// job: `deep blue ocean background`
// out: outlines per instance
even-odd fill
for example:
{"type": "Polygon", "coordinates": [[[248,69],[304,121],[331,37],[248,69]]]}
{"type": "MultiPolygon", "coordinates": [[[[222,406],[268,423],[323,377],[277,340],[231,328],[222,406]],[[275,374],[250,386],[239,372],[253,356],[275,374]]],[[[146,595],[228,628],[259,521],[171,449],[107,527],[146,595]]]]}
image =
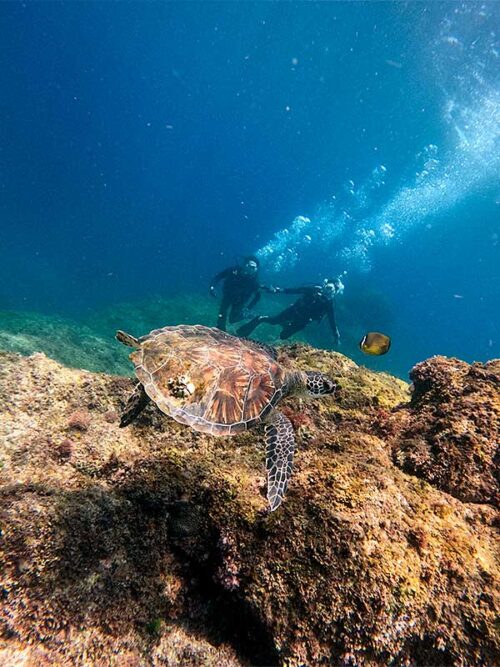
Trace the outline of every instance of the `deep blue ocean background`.
{"type": "MultiPolygon", "coordinates": [[[[413,2],[304,2],[183,2],[161,3],[95,2],[11,3],[0,4],[0,330],[12,313],[67,318],[83,326],[124,303],[130,321],[153,300],[178,299],[185,309],[186,295],[197,295],[197,305],[206,302],[211,314],[193,309],[192,322],[213,318],[208,292],[211,276],[248,253],[260,253],[263,282],[284,286],[311,283],[346,272],[338,316],[344,352],[367,365],[405,376],[414,363],[433,354],[454,355],[469,361],[500,357],[500,46],[500,7],[499,3],[413,2]],[[354,343],[372,328],[392,335],[393,350],[384,358],[361,357],[354,343]]],[[[326,325],[302,338],[325,348],[334,347],[326,325]]],[[[260,303],[261,312],[273,311],[290,302],[283,296],[260,303]]],[[[176,323],[171,310],[156,326],[176,323]]]]}

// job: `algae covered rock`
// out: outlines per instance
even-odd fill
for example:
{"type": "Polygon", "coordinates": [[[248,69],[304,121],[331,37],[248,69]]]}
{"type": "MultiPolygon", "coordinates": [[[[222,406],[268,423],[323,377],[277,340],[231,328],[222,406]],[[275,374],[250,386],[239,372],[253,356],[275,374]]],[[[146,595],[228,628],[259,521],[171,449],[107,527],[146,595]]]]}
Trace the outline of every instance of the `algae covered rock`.
{"type": "Polygon", "coordinates": [[[405,471],[422,478],[438,488],[468,502],[499,504],[500,460],[500,360],[494,360],[484,364],[478,363],[470,365],[456,359],[436,357],[416,365],[411,374],[414,385],[412,401],[406,410],[407,420],[394,445],[395,462],[405,471]]]}
{"type": "MultiPolygon", "coordinates": [[[[411,402],[407,384],[394,378],[365,370],[339,354],[294,345],[279,352],[295,364],[327,371],[342,387],[338,397],[315,402],[287,401],[282,406],[296,426],[298,445],[294,474],[283,506],[271,515],[266,510],[263,442],[256,431],[231,438],[207,437],[171,421],[151,406],[126,430],[111,416],[120,413],[133,386],[132,380],[66,368],[40,354],[28,358],[0,354],[0,580],[2,595],[0,657],[1,664],[100,665],[491,665],[498,661],[499,560],[494,508],[489,504],[470,503],[444,492],[401,466],[396,454],[411,437],[411,424],[430,424],[430,399],[416,391],[411,402]]],[[[486,380],[469,382],[468,399],[483,405],[480,428],[492,434],[495,416],[487,407],[492,369],[457,365],[459,376],[449,366],[446,386],[463,386],[463,373],[486,380]]],[[[442,399],[436,417],[444,419],[457,404],[442,399]]],[[[451,412],[446,423],[452,436],[458,426],[451,412]]]]}

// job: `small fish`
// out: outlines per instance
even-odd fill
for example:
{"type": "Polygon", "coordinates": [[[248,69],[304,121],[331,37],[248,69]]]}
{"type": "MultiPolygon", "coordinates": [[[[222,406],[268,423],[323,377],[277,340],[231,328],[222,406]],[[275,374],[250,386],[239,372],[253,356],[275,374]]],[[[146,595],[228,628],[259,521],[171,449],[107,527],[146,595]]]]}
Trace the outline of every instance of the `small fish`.
{"type": "Polygon", "coordinates": [[[378,332],[368,332],[362,339],[359,344],[360,349],[366,354],[371,355],[384,355],[389,351],[391,344],[391,340],[389,336],[378,332]]]}

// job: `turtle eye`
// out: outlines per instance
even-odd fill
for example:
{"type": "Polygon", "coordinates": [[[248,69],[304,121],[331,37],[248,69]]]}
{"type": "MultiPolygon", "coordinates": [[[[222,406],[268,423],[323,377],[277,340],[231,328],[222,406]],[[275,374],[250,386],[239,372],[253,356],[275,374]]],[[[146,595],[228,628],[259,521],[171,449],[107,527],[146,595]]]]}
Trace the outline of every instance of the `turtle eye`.
{"type": "Polygon", "coordinates": [[[334,394],[337,388],[337,384],[329,378],[325,378],[324,381],[324,393],[327,394],[334,394]]]}
{"type": "Polygon", "coordinates": [[[319,394],[323,395],[332,394],[336,388],[336,384],[328,377],[324,375],[320,375],[318,385],[319,383],[319,394]]]}

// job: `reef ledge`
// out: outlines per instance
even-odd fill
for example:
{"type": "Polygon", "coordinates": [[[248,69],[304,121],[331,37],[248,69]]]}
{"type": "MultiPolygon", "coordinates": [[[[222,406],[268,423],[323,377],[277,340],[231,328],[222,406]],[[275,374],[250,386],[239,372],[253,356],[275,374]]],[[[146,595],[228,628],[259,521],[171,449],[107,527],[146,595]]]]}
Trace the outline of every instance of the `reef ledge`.
{"type": "Polygon", "coordinates": [[[0,352],[0,665],[11,666],[106,665],[126,666],[357,665],[500,665],[498,497],[499,470],[500,360],[474,365],[437,356],[413,368],[412,387],[389,375],[369,371],[341,355],[298,345],[280,348],[280,355],[300,366],[328,371],[340,383],[339,397],[312,402],[286,401],[282,408],[295,424],[298,442],[295,469],[284,504],[273,514],[266,512],[263,438],[259,430],[228,439],[197,434],[148,407],[134,425],[120,430],[119,415],[133,386],[131,379],[67,368],[39,353],[26,357],[0,352]]]}

